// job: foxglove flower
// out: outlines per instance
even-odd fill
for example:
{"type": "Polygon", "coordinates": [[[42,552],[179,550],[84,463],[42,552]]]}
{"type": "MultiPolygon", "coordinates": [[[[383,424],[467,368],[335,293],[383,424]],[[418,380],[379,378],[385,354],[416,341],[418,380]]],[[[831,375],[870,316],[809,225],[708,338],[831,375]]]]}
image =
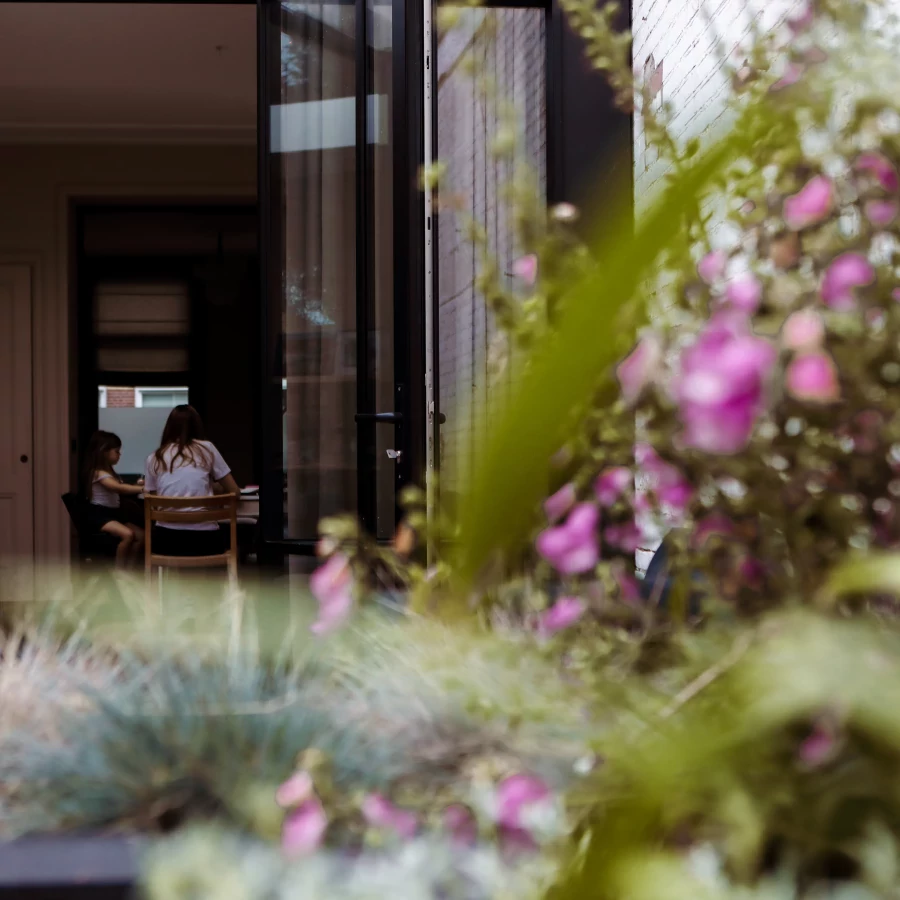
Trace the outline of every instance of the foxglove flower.
{"type": "Polygon", "coordinates": [[[708,253],[700,262],[697,267],[697,271],[699,276],[706,284],[710,285],[719,280],[724,276],[728,260],[728,256],[724,251],[719,250],[708,253]]]}
{"type": "Polygon", "coordinates": [[[662,357],[662,349],[659,339],[654,335],[650,334],[643,337],[631,353],[617,366],[616,373],[624,400],[629,405],[635,403],[639,398],[645,387],[653,380],[662,357]]]}
{"type": "Polygon", "coordinates": [[[300,771],[293,775],[279,787],[276,793],[276,802],[281,808],[289,809],[300,805],[312,796],[314,787],[312,778],[306,771],[300,771]]]}
{"type": "Polygon", "coordinates": [[[809,768],[816,768],[823,765],[833,759],[838,749],[838,743],[835,733],[830,729],[818,723],[801,744],[798,753],[800,761],[809,768]]]}
{"type": "Polygon", "coordinates": [[[728,283],[725,292],[725,299],[731,307],[747,314],[754,314],[759,307],[762,299],[762,285],[753,273],[748,273],[737,277],[728,283]]]}
{"type": "Polygon", "coordinates": [[[635,458],[640,471],[650,482],[649,487],[662,505],[676,515],[683,513],[693,494],[693,488],[676,467],[660,458],[654,449],[647,443],[638,443],[635,447],[635,458]]]}
{"type": "Polygon", "coordinates": [[[550,607],[539,615],[537,627],[539,632],[545,636],[551,635],[568,628],[579,620],[584,614],[587,608],[585,602],[579,597],[561,597],[550,607]]]}
{"type": "Polygon", "coordinates": [[[394,805],[380,794],[369,794],[362,803],[362,814],[370,826],[394,831],[400,838],[412,838],[417,830],[417,820],[414,814],[409,811],[400,809],[394,805]]]}
{"type": "Polygon", "coordinates": [[[555,522],[564,516],[574,505],[576,501],[576,495],[574,486],[570,483],[565,485],[544,501],[544,510],[547,517],[550,522],[555,522]]]}
{"type": "Polygon", "coordinates": [[[552,803],[552,793],[547,785],[537,777],[523,772],[506,778],[497,786],[496,801],[496,820],[498,824],[510,829],[525,830],[527,825],[527,812],[529,808],[538,805],[552,803]]]}
{"type": "Polygon", "coordinates": [[[445,828],[449,833],[454,844],[467,847],[472,846],[477,842],[478,828],[475,817],[467,807],[461,804],[452,804],[443,811],[443,823],[445,828]]]}
{"type": "Polygon", "coordinates": [[[318,849],[321,844],[328,826],[328,819],[324,809],[317,798],[311,797],[287,815],[283,824],[281,845],[284,852],[291,857],[308,855],[318,849]]]}
{"type": "Polygon", "coordinates": [[[876,152],[867,152],[860,155],[856,160],[855,167],[858,171],[864,172],[873,176],[884,190],[891,193],[897,192],[900,187],[900,178],[894,165],[883,154],[876,152]]]}
{"type": "Polygon", "coordinates": [[[683,437],[686,445],[706,452],[718,454],[733,454],[746,446],[757,418],[763,407],[765,385],[776,358],[775,348],[767,341],[736,327],[734,323],[726,320],[712,320],[694,343],[683,352],[676,392],[680,415],[684,428],[683,437]]]}
{"type": "Polygon", "coordinates": [[[824,274],[821,290],[822,300],[831,308],[838,311],[851,311],[857,303],[854,292],[856,288],[872,284],[875,278],[875,270],[865,257],[856,252],[846,252],[835,258],[824,274]]]}
{"type": "Polygon", "coordinates": [[[529,286],[533,286],[537,281],[538,261],[537,255],[530,254],[515,260],[512,265],[512,271],[513,275],[529,286]]]}
{"type": "Polygon", "coordinates": [[[595,494],[601,506],[608,507],[614,504],[633,483],[633,474],[627,467],[613,467],[605,470],[598,476],[594,486],[595,494]]]}
{"type": "Polygon", "coordinates": [[[782,328],[782,343],[786,348],[794,350],[808,349],[818,347],[824,339],[825,330],[822,318],[816,311],[809,309],[804,309],[793,313],[786,319],[782,328]]]}
{"type": "Polygon", "coordinates": [[[587,572],[595,567],[599,558],[598,536],[599,512],[593,505],[584,503],[575,507],[569,515],[565,523],[545,530],[537,538],[536,547],[541,556],[562,574],[575,574],[587,572]]]}
{"type": "Polygon", "coordinates": [[[643,532],[633,520],[624,524],[607,526],[603,533],[604,539],[609,545],[627,553],[632,553],[639,549],[643,542],[643,532]]]}
{"type": "Polygon", "coordinates": [[[878,228],[882,228],[891,224],[896,218],[898,214],[898,206],[897,201],[881,199],[874,199],[866,202],[864,209],[865,215],[872,225],[878,228]]]}
{"type": "Polygon", "coordinates": [[[780,79],[771,86],[771,91],[776,92],[792,86],[800,81],[804,73],[804,68],[800,64],[793,62],[789,62],[785,67],[784,71],[780,79]]]}
{"type": "Polygon", "coordinates": [[[833,189],[831,181],[827,177],[819,175],[813,178],[797,193],[787,198],[784,202],[783,212],[785,222],[790,229],[799,230],[818,223],[825,219],[831,211],[833,202],[833,189]]]}
{"type": "Polygon", "coordinates": [[[787,391],[798,400],[816,403],[830,403],[840,398],[840,387],[836,368],[830,356],[823,352],[811,352],[799,355],[793,359],[787,368],[785,375],[787,391]]]}
{"type": "Polygon", "coordinates": [[[349,560],[343,554],[335,554],[310,577],[310,588],[319,604],[319,616],[310,628],[313,633],[324,634],[341,627],[349,617],[353,608],[353,581],[349,560]]]}

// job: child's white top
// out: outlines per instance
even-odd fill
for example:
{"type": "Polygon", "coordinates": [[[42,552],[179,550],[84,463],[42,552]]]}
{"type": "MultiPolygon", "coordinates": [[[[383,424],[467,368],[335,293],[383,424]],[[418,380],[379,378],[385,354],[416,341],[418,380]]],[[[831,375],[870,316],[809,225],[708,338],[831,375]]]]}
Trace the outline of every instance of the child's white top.
{"type": "MultiPolygon", "coordinates": [[[[231,471],[216,447],[209,441],[195,441],[193,448],[194,462],[178,457],[173,470],[172,461],[178,450],[173,444],[166,448],[163,455],[166,465],[165,472],[159,464],[154,453],[149,456],[145,464],[145,493],[162,496],[182,497],[209,496],[213,494],[212,483],[220,481],[231,471]]],[[[180,524],[172,523],[158,523],[160,527],[184,530],[217,530],[217,523],[180,524]]],[[[200,511],[203,507],[195,507],[184,511],[200,511]]]]}
{"type": "Polygon", "coordinates": [[[109,478],[116,479],[115,475],[108,471],[95,471],[93,477],[92,483],[91,502],[92,504],[108,508],[119,508],[120,504],[120,495],[108,488],[102,483],[101,479],[109,478]]]}

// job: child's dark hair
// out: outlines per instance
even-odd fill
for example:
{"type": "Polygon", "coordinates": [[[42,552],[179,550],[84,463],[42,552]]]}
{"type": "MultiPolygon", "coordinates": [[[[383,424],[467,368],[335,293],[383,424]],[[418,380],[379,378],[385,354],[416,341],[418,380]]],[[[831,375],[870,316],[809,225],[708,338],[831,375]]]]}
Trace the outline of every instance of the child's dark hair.
{"type": "Polygon", "coordinates": [[[122,441],[116,434],[98,429],[92,436],[89,442],[85,453],[82,471],[81,488],[86,499],[90,500],[92,495],[92,488],[95,472],[110,468],[106,456],[111,450],[120,449],[122,445],[122,441]]]}

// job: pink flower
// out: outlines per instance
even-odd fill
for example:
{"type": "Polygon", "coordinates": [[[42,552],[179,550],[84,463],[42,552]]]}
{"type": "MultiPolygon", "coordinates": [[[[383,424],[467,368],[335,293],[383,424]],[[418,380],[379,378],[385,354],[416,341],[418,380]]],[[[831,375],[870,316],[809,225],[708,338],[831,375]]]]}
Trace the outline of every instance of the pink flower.
{"type": "Polygon", "coordinates": [[[762,299],[762,284],[751,272],[737,277],[728,283],[725,293],[725,299],[733,308],[752,315],[758,309],[762,299]]]}
{"type": "Polygon", "coordinates": [[[538,631],[543,635],[548,636],[568,628],[580,619],[586,611],[586,604],[580,597],[561,597],[538,617],[538,631]]]}
{"type": "Polygon", "coordinates": [[[283,808],[298,807],[313,795],[313,782],[311,777],[306,771],[300,771],[293,775],[278,788],[275,799],[277,804],[283,808]]]}
{"type": "Polygon", "coordinates": [[[524,830],[526,826],[525,814],[529,808],[551,802],[552,794],[546,783],[535,776],[523,773],[519,773],[506,778],[498,785],[496,798],[497,802],[496,821],[500,826],[515,830],[524,830]]]}
{"type": "Polygon", "coordinates": [[[621,600],[627,604],[633,604],[637,602],[641,599],[640,588],[637,579],[632,575],[624,571],[617,567],[613,571],[613,575],[619,588],[621,600]]]}
{"type": "Polygon", "coordinates": [[[743,449],[749,440],[755,422],[763,407],[765,383],[776,359],[776,351],[769,342],[726,320],[711,320],[695,342],[682,353],[680,374],[676,386],[680,417],[684,426],[683,439],[688,446],[711,453],[730,454],[743,449]]]}
{"type": "Polygon", "coordinates": [[[770,90],[774,92],[782,90],[795,84],[800,81],[804,73],[804,67],[794,62],[789,62],[786,66],[781,78],[771,86],[770,90]]]}
{"type": "Polygon", "coordinates": [[[787,198],[784,202],[783,211],[785,222],[790,229],[799,230],[820,222],[827,217],[832,208],[833,198],[833,190],[831,181],[827,177],[819,175],[812,178],[798,193],[787,198]]]}
{"type": "Polygon", "coordinates": [[[616,373],[624,400],[628,404],[632,404],[637,401],[647,384],[651,382],[658,368],[662,355],[662,349],[659,339],[653,334],[643,337],[632,352],[617,366],[616,373]]]}
{"type": "Polygon", "coordinates": [[[809,309],[804,309],[793,313],[785,320],[782,330],[782,342],[786,348],[794,350],[807,349],[817,347],[822,343],[825,335],[825,330],[822,318],[816,311],[809,309]]]}
{"type": "Polygon", "coordinates": [[[830,356],[823,352],[811,352],[796,356],[788,366],[785,375],[787,391],[797,399],[805,402],[824,403],[832,402],[840,398],[840,387],[836,368],[830,356]]]}
{"type": "Polygon", "coordinates": [[[574,574],[586,572],[594,568],[599,560],[598,536],[599,512],[592,504],[583,503],[575,507],[564,524],[546,529],[537,538],[536,547],[541,556],[563,574],[574,574]]]}
{"type": "Polygon", "coordinates": [[[605,470],[598,476],[594,486],[595,494],[601,506],[608,507],[614,504],[617,499],[633,484],[633,474],[627,467],[613,467],[605,470]]]}
{"type": "Polygon", "coordinates": [[[864,209],[865,214],[871,224],[879,228],[884,227],[890,224],[896,219],[898,212],[898,205],[896,201],[880,199],[873,199],[866,202],[864,209]]]}
{"type": "Polygon", "coordinates": [[[512,272],[514,276],[518,278],[526,284],[532,286],[536,283],[538,267],[538,257],[532,253],[515,260],[512,265],[512,272]]]}
{"type": "Polygon", "coordinates": [[[387,829],[395,832],[400,838],[411,838],[417,830],[417,819],[413,813],[396,807],[380,794],[369,794],[362,803],[362,813],[368,824],[374,827],[387,829]]]}
{"type": "Polygon", "coordinates": [[[655,494],[660,503],[676,514],[683,513],[693,494],[693,488],[676,467],[660,458],[654,449],[647,443],[638,443],[635,447],[635,459],[641,471],[650,481],[650,488],[655,494]]]}
{"type": "Polygon", "coordinates": [[[311,576],[310,583],[311,590],[319,603],[319,617],[311,627],[312,633],[325,634],[338,628],[345,623],[353,609],[352,576],[349,560],[343,554],[335,554],[311,576]]]}
{"type": "Polygon", "coordinates": [[[801,743],[798,754],[801,762],[806,766],[816,768],[828,762],[835,756],[838,745],[834,732],[820,725],[816,725],[812,731],[801,743]]]}
{"type": "Polygon", "coordinates": [[[632,553],[642,546],[644,534],[634,520],[622,524],[608,526],[604,531],[604,540],[611,546],[628,553],[632,553]]]}
{"type": "Polygon", "coordinates": [[[475,818],[469,809],[461,804],[452,804],[443,811],[443,820],[444,826],[451,836],[453,843],[459,846],[472,846],[477,842],[478,828],[475,818]]]}
{"type": "Polygon", "coordinates": [[[306,855],[316,850],[321,844],[328,826],[328,820],[324,809],[318,799],[312,797],[286,816],[282,830],[282,850],[290,856],[299,856],[306,855]]]}
{"type": "Polygon", "coordinates": [[[858,171],[862,171],[875,177],[881,187],[886,191],[894,193],[900,189],[900,178],[894,165],[883,154],[876,152],[867,152],[860,155],[856,160],[855,167],[858,171]]]}
{"type": "Polygon", "coordinates": [[[717,513],[712,513],[696,523],[691,538],[691,545],[696,549],[701,549],[713,534],[724,537],[730,536],[734,530],[733,523],[724,515],[717,513]]]}
{"type": "Polygon", "coordinates": [[[900,303],[900,288],[896,288],[892,290],[891,296],[894,301],[900,303]]]}
{"type": "Polygon", "coordinates": [[[824,274],[821,290],[822,299],[832,310],[847,311],[854,309],[856,302],[854,293],[855,288],[872,284],[875,278],[875,270],[865,257],[856,252],[847,252],[835,258],[824,274]]]}
{"type": "Polygon", "coordinates": [[[574,505],[576,501],[575,487],[570,483],[565,485],[544,501],[544,509],[548,519],[551,522],[555,522],[567,513],[574,505]]]}
{"type": "Polygon", "coordinates": [[[742,583],[752,589],[759,589],[763,584],[766,571],[765,567],[761,560],[747,556],[741,562],[739,568],[739,573],[742,583]]]}
{"type": "Polygon", "coordinates": [[[787,24],[793,35],[795,36],[809,29],[814,21],[814,12],[812,4],[805,4],[801,11],[796,15],[787,19],[787,24]]]}
{"type": "Polygon", "coordinates": [[[700,278],[707,284],[712,284],[720,279],[724,276],[728,260],[728,256],[723,250],[709,252],[700,262],[697,267],[697,271],[700,278]]]}

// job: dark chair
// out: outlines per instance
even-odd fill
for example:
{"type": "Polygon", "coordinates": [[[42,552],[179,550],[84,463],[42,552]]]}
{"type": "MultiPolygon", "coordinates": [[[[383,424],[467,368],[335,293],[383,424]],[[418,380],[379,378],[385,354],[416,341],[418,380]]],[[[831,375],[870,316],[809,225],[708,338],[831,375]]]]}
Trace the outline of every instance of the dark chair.
{"type": "Polygon", "coordinates": [[[86,514],[87,501],[77,493],[70,492],[62,495],[62,500],[69,515],[78,537],[78,556],[83,563],[102,562],[114,560],[119,541],[115,537],[92,528],[88,522],[86,514]]]}

